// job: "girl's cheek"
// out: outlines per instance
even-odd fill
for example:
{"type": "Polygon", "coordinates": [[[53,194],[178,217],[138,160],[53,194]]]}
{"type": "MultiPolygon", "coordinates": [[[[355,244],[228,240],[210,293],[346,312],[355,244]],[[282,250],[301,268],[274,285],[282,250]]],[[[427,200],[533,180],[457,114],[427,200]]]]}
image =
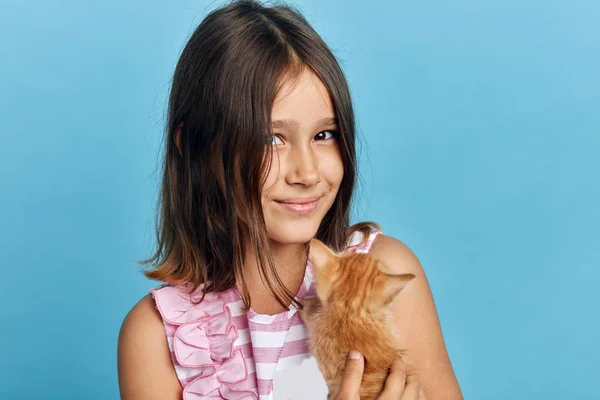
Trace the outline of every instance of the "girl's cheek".
{"type": "Polygon", "coordinates": [[[282,163],[283,162],[282,158],[277,155],[277,153],[274,153],[271,162],[270,168],[267,172],[264,187],[267,191],[274,186],[277,182],[281,171],[282,163]]]}
{"type": "Polygon", "coordinates": [[[335,148],[331,148],[327,153],[323,155],[321,159],[327,173],[333,177],[339,175],[343,175],[343,163],[339,149],[335,148]]]}

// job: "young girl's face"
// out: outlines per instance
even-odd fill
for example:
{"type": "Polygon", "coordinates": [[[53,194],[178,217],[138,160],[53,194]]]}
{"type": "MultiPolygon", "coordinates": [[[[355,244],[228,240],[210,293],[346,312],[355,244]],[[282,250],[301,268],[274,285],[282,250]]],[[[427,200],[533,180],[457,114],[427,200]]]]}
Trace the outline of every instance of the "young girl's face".
{"type": "Polygon", "coordinates": [[[327,89],[315,73],[307,68],[298,78],[289,80],[281,89],[275,99],[271,116],[273,136],[272,140],[273,152],[272,162],[261,197],[267,232],[271,239],[284,244],[305,243],[314,237],[322,220],[333,203],[341,183],[344,171],[338,140],[338,126],[335,120],[334,108],[327,89]]]}

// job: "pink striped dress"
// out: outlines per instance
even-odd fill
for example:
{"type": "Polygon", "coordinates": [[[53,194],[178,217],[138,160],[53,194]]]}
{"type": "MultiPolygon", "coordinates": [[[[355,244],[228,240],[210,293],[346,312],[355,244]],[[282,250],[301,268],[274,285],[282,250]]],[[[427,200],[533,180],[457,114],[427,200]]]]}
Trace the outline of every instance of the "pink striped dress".
{"type": "MultiPolygon", "coordinates": [[[[279,373],[297,367],[310,356],[308,351],[306,330],[297,310],[292,304],[287,311],[273,315],[263,315],[250,311],[246,313],[242,312],[243,303],[235,287],[223,292],[207,294],[203,302],[196,305],[192,302],[200,299],[200,292],[186,296],[183,285],[163,285],[150,290],[163,321],[167,340],[175,370],[183,389],[183,400],[216,399],[243,400],[247,399],[268,400],[274,399],[274,383],[279,373]]],[[[368,252],[375,238],[381,232],[373,231],[366,239],[358,231],[348,243],[347,251],[368,252]]],[[[308,261],[305,276],[296,296],[299,301],[315,295],[312,264],[308,261]]],[[[283,395],[276,389],[275,399],[298,397],[283,395]]],[[[301,382],[297,384],[311,385],[311,382],[301,382]]]]}

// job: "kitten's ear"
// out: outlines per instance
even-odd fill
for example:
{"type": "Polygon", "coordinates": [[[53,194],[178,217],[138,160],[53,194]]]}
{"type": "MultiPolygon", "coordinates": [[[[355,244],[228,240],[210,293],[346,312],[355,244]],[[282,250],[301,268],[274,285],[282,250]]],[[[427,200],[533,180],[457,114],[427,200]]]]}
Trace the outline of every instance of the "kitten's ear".
{"type": "Polygon", "coordinates": [[[338,258],[338,256],[333,251],[320,241],[317,239],[311,239],[309,247],[309,259],[315,270],[322,270],[330,262],[338,258]]]}
{"type": "Polygon", "coordinates": [[[408,273],[410,274],[401,274],[397,275],[393,274],[386,274],[381,277],[386,280],[383,285],[383,290],[374,297],[373,311],[375,311],[387,307],[394,299],[406,286],[410,282],[415,278],[415,275],[408,273]]]}
{"type": "Polygon", "coordinates": [[[316,291],[317,297],[318,297],[323,305],[327,305],[330,295],[332,282],[331,282],[327,272],[332,270],[326,267],[340,258],[330,249],[324,244],[316,239],[310,241],[309,258],[315,272],[316,291]]]}

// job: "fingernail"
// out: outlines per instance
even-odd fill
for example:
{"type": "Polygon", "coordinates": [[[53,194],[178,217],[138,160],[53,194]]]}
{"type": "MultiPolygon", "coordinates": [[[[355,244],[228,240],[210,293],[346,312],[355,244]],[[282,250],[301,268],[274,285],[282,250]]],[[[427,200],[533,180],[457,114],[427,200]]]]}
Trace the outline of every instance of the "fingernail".
{"type": "Polygon", "coordinates": [[[361,358],[362,356],[360,352],[354,350],[350,352],[348,356],[350,358],[348,359],[352,359],[356,360],[361,358]]]}

